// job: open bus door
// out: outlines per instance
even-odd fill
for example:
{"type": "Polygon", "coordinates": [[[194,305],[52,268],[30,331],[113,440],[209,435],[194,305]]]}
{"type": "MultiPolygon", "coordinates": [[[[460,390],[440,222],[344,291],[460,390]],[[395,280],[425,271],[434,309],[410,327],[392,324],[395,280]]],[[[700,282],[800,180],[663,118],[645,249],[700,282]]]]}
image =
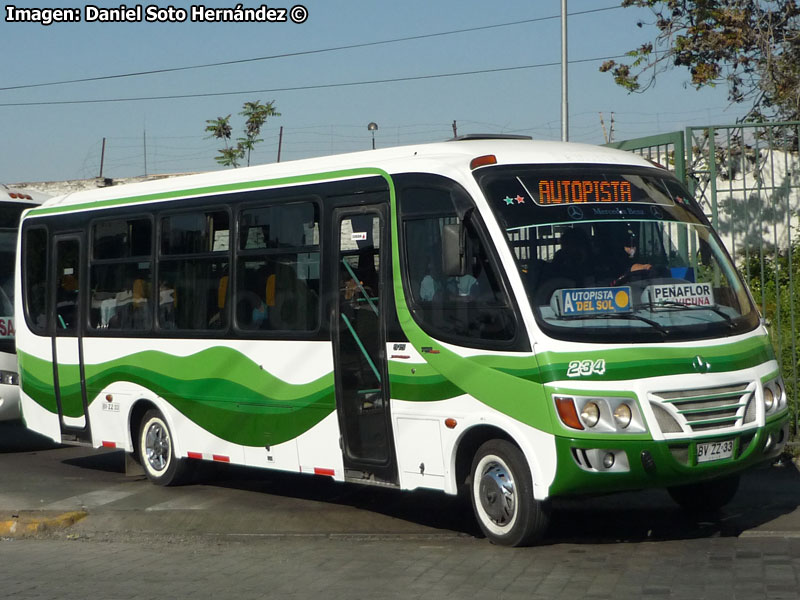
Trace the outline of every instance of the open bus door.
{"type": "Polygon", "coordinates": [[[70,443],[91,443],[91,438],[85,382],[82,345],[82,277],[81,270],[83,246],[82,236],[78,234],[55,235],[53,253],[54,276],[49,279],[52,283],[51,296],[52,318],[55,328],[52,340],[55,393],[63,442],[70,443]]]}
{"type": "Polygon", "coordinates": [[[333,218],[336,255],[336,297],[332,317],[332,330],[334,346],[336,401],[341,433],[344,466],[351,479],[373,479],[394,484],[396,471],[390,424],[388,372],[386,355],[385,318],[382,303],[382,290],[391,287],[391,283],[382,281],[389,259],[387,222],[388,204],[334,209],[333,218]]]}

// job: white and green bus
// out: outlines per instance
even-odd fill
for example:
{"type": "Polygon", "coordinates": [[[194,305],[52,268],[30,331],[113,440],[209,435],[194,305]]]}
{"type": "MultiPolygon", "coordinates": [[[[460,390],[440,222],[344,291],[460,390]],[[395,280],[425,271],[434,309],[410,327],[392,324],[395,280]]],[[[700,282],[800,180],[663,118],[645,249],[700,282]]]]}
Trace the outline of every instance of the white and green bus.
{"type": "Polygon", "coordinates": [[[630,153],[584,145],[474,135],[469,139],[290,162],[75,193],[34,208],[23,218],[17,296],[23,418],[28,427],[59,442],[124,449],[140,461],[149,479],[162,486],[180,482],[195,461],[205,460],[327,476],[339,481],[469,494],[481,530],[495,544],[518,545],[534,542],[545,530],[551,498],[663,486],[687,509],[716,509],[733,498],[741,470],[778,455],[788,435],[788,401],[767,334],[747,289],[697,203],[670,173],[630,153]]]}

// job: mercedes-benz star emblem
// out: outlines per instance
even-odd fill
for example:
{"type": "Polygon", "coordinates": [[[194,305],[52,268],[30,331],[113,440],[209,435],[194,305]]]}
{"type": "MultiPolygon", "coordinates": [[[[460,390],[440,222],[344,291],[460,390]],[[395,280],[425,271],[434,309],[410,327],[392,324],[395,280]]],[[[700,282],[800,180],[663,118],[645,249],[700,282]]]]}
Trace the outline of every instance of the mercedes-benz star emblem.
{"type": "Polygon", "coordinates": [[[568,214],[573,220],[578,220],[583,218],[583,211],[579,207],[575,206],[570,206],[568,209],[568,214]]]}

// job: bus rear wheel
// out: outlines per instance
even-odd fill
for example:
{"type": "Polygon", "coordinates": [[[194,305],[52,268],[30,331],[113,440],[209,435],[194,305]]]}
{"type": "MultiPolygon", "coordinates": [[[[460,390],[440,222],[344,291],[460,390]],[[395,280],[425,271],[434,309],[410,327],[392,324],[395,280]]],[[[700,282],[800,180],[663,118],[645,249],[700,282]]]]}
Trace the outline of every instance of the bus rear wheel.
{"type": "Polygon", "coordinates": [[[692,513],[704,513],[718,511],[732,500],[738,490],[740,479],[738,474],[712,480],[668,488],[668,492],[672,499],[685,510],[692,513]]]}
{"type": "Polygon", "coordinates": [[[187,474],[187,466],[185,461],[177,458],[175,454],[173,436],[162,414],[156,408],[147,411],[142,419],[138,439],[138,452],[141,464],[148,478],[155,484],[164,486],[177,485],[183,482],[187,474]]]}
{"type": "Polygon", "coordinates": [[[505,440],[491,440],[481,445],[473,460],[471,472],[470,493],[473,509],[481,530],[493,544],[509,546],[523,546],[532,544],[544,534],[549,520],[546,508],[542,502],[535,500],[530,472],[523,454],[516,446],[505,440]]]}

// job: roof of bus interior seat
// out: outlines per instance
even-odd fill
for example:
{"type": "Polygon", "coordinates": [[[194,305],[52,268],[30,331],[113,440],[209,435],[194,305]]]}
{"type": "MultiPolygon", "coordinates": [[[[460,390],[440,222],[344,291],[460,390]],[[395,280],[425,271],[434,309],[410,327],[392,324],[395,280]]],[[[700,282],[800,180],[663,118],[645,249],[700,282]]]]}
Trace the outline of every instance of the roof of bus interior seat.
{"type": "Polygon", "coordinates": [[[264,182],[266,188],[271,180],[358,169],[379,169],[390,174],[404,172],[438,172],[444,169],[456,169],[469,173],[469,163],[473,158],[490,154],[496,155],[498,165],[511,164],[597,163],[634,165],[652,167],[651,163],[632,153],[600,146],[568,142],[509,139],[479,139],[475,140],[455,140],[425,144],[395,147],[282,162],[182,176],[76,192],[52,198],[44,203],[42,208],[73,205],[185,191],[191,196],[194,189],[201,195],[215,192],[203,190],[207,188],[249,182],[264,182]]]}

